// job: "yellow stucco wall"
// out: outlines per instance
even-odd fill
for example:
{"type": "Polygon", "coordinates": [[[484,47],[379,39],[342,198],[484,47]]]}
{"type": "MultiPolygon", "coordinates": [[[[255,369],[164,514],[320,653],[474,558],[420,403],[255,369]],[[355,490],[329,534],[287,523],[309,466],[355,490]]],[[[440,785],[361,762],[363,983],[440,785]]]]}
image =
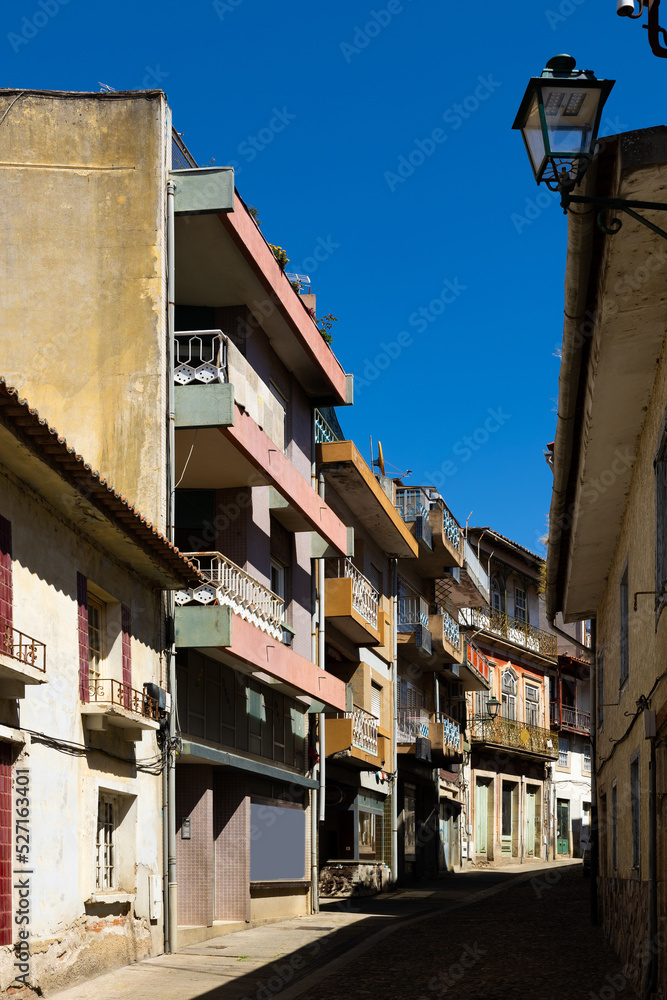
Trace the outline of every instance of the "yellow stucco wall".
{"type": "Polygon", "coordinates": [[[164,527],[165,496],[164,451],[166,416],[166,366],[165,221],[167,140],[169,113],[164,95],[157,92],[126,94],[45,94],[6,92],[0,95],[2,154],[0,158],[0,223],[3,235],[0,250],[0,372],[82,456],[157,525],[164,527]]]}

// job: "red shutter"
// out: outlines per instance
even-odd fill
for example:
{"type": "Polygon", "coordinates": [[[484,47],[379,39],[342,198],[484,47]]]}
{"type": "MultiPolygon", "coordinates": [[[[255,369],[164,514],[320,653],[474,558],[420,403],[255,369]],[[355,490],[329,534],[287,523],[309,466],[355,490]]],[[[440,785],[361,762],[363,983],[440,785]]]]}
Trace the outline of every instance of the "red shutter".
{"type": "Polygon", "coordinates": [[[0,743],[0,945],[10,945],[12,941],[12,817],[13,810],[11,779],[12,766],[11,761],[12,754],[10,745],[6,743],[0,743]]]}
{"type": "Polygon", "coordinates": [[[87,587],[87,577],[77,572],[78,633],[79,657],[79,692],[81,701],[86,703],[90,701],[89,680],[89,651],[88,628],[87,587]]]}
{"type": "Polygon", "coordinates": [[[122,644],[122,667],[123,699],[125,708],[130,708],[131,703],[132,685],[131,660],[131,615],[129,607],[121,604],[122,644]]]}
{"type": "Polygon", "coordinates": [[[12,641],[11,628],[13,621],[12,555],[11,522],[0,515],[0,652],[12,652],[12,641]]]}

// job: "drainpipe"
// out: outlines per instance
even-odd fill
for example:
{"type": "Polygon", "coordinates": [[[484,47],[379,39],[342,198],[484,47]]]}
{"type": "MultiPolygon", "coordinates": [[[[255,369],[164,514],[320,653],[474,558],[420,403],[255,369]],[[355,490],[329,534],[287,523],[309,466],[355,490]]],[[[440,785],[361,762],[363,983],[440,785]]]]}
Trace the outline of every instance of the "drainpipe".
{"type": "MultiPolygon", "coordinates": [[[[318,664],[321,670],[325,670],[325,569],[324,558],[320,558],[318,562],[319,619],[318,642],[318,664]]],[[[319,821],[324,823],[325,817],[326,755],[325,715],[320,713],[319,720],[319,821]]],[[[319,495],[324,501],[325,495],[325,489],[324,472],[319,472],[319,495]]]]}
{"type": "MultiPolygon", "coordinates": [[[[170,180],[167,184],[167,273],[168,313],[167,331],[168,381],[168,538],[173,544],[175,514],[175,424],[174,369],[175,301],[175,241],[174,206],[175,184],[170,180]]],[[[167,757],[167,906],[164,913],[168,946],[167,953],[177,953],[177,906],[175,801],[176,797],[175,764],[168,750],[167,757]]],[[[171,711],[169,717],[169,748],[173,747],[176,733],[176,674],[175,665],[176,647],[172,636],[172,643],[168,658],[169,669],[168,684],[171,697],[171,711]]],[[[174,592],[168,591],[168,612],[170,623],[174,622],[175,607],[174,592]]]]}
{"type": "Polygon", "coordinates": [[[649,787],[648,876],[648,935],[649,953],[643,975],[642,990],[642,1000],[649,1000],[654,994],[656,988],[657,972],[657,964],[655,954],[655,948],[657,929],[657,891],[656,838],[656,760],[655,737],[650,737],[649,787]]]}
{"type": "MultiPolygon", "coordinates": [[[[311,835],[311,896],[313,912],[319,914],[318,867],[318,788],[312,788],[310,801],[311,835]]],[[[313,664],[317,663],[318,646],[317,641],[317,606],[316,573],[318,567],[314,567],[311,576],[311,606],[313,610],[311,617],[311,660],[313,664]]],[[[313,761],[312,776],[317,781],[318,773],[318,764],[313,761]]],[[[316,483],[315,464],[313,459],[313,487],[316,483]]],[[[313,443],[313,457],[315,452],[313,443]]]]}
{"type": "Polygon", "coordinates": [[[391,668],[393,703],[392,752],[392,773],[394,777],[391,800],[391,825],[392,845],[391,849],[392,883],[395,887],[398,879],[398,769],[397,736],[398,683],[397,662],[398,583],[397,558],[392,558],[391,563],[392,625],[392,659],[391,668]]]}

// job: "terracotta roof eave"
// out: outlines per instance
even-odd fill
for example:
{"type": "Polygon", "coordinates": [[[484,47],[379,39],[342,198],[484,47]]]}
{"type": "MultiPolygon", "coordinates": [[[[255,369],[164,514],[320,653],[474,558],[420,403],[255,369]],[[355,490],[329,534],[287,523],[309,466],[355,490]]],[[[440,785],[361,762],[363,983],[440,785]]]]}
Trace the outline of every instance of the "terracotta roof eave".
{"type": "Polygon", "coordinates": [[[63,477],[71,480],[78,491],[104,509],[104,513],[112,520],[120,522],[119,526],[155,558],[171,575],[185,583],[204,579],[194,564],[185,558],[169,540],[123,496],[119,493],[68,444],[65,438],[21,398],[15,388],[7,384],[5,378],[0,376],[0,415],[20,433],[28,438],[33,451],[37,453],[63,477]]]}

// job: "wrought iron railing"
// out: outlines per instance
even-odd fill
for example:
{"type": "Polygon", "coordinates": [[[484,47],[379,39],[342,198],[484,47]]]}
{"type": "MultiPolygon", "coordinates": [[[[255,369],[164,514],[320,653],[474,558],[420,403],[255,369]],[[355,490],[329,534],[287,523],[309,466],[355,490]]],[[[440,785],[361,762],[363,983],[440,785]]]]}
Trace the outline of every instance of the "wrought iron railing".
{"type": "Polygon", "coordinates": [[[563,726],[580,730],[590,732],[591,719],[590,712],[586,712],[567,706],[561,706],[561,722],[563,726]]]}
{"type": "Polygon", "coordinates": [[[431,720],[431,715],[426,709],[418,707],[410,707],[404,708],[398,707],[397,712],[397,728],[396,739],[398,743],[414,743],[417,739],[429,737],[429,724],[431,720]]]}
{"type": "Polygon", "coordinates": [[[227,370],[227,338],[220,330],[181,332],[174,334],[174,380],[178,385],[199,384],[207,384],[213,382],[223,383],[228,381],[227,370]]]}
{"type": "Polygon", "coordinates": [[[233,612],[280,641],[284,640],[284,602],[281,598],[219,552],[184,553],[210,582],[193,589],[177,591],[175,599],[179,606],[195,603],[207,605],[216,604],[230,606],[233,612]]]}
{"type": "Polygon", "coordinates": [[[378,746],[378,719],[368,713],[355,705],[353,711],[345,714],[345,718],[352,719],[353,723],[352,732],[352,745],[357,748],[376,755],[378,746]]]}
{"type": "Polygon", "coordinates": [[[0,619],[0,653],[20,662],[44,672],[46,671],[46,644],[34,639],[15,628],[7,621],[0,619]]]}
{"type": "Polygon", "coordinates": [[[338,578],[350,578],[352,582],[352,592],[353,608],[367,621],[375,628],[377,628],[380,595],[370,582],[354,565],[349,558],[327,559],[328,567],[333,570],[338,578]]]}
{"type": "Polygon", "coordinates": [[[477,717],[470,721],[471,741],[511,748],[540,755],[555,760],[558,756],[558,739],[551,731],[513,720],[500,718],[492,719],[484,717],[477,717]]]}
{"type": "Polygon", "coordinates": [[[411,632],[415,630],[415,627],[421,625],[428,630],[429,605],[423,597],[416,596],[404,596],[398,598],[398,615],[397,630],[400,632],[411,632]]]}
{"type": "Polygon", "coordinates": [[[318,408],[315,411],[315,438],[317,444],[336,442],[338,437],[323,416],[318,408]]]}
{"type": "Polygon", "coordinates": [[[551,658],[557,658],[557,641],[555,635],[545,632],[526,622],[489,607],[482,608],[459,608],[459,622],[464,625],[473,627],[502,636],[517,645],[522,646],[532,651],[551,658]]]}
{"type": "Polygon", "coordinates": [[[93,703],[115,705],[126,709],[136,714],[154,721],[158,722],[158,704],[157,700],[123,682],[109,678],[97,678],[90,680],[88,687],[88,702],[93,703]]]}

